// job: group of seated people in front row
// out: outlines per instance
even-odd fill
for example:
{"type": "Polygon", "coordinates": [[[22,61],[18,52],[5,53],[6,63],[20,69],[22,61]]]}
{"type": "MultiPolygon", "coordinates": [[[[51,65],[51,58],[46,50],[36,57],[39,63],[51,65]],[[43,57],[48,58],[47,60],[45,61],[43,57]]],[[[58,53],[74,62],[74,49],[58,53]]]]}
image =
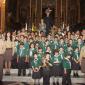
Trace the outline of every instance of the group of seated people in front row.
{"type": "Polygon", "coordinates": [[[58,77],[61,76],[62,78],[62,85],[66,85],[68,82],[68,85],[72,85],[71,80],[70,73],[71,75],[71,70],[73,70],[73,76],[78,77],[79,77],[78,72],[79,69],[80,71],[80,52],[83,46],[85,46],[85,36],[81,33],[83,32],[78,31],[74,33],[75,32],[72,32],[64,30],[63,32],[59,29],[53,34],[50,32],[46,37],[43,32],[44,31],[40,32],[32,32],[28,31],[23,28],[23,29],[16,32],[16,31],[11,33],[9,32],[0,34],[0,39],[4,42],[3,51],[4,56],[3,54],[5,65],[4,63],[6,71],[5,74],[8,75],[10,74],[11,62],[14,59],[12,58],[16,58],[16,60],[18,71],[18,76],[22,76],[21,75],[25,76],[26,74],[26,69],[29,69],[29,75],[32,75],[33,80],[34,78],[34,83],[35,85],[39,85],[39,81],[43,76],[43,85],[49,85],[50,83],[50,77],[53,77],[53,85],[59,85],[59,81],[58,77]],[[32,72],[31,74],[31,70],[32,68],[32,72]]]}

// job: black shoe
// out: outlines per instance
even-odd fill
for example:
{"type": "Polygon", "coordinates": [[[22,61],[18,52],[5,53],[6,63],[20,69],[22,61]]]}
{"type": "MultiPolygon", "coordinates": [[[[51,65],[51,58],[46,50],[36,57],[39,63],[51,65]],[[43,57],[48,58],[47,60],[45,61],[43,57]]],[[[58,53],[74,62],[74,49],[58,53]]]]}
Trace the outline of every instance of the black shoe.
{"type": "Polygon", "coordinates": [[[76,77],[79,77],[78,73],[76,73],[76,77]]]}
{"type": "Polygon", "coordinates": [[[73,77],[76,77],[76,73],[73,73],[73,77]]]}
{"type": "Polygon", "coordinates": [[[21,76],[21,74],[18,74],[18,76],[21,76]]]}
{"type": "Polygon", "coordinates": [[[23,76],[25,76],[27,75],[23,73],[23,76]]]}
{"type": "Polygon", "coordinates": [[[6,72],[5,75],[8,76],[10,75],[10,72],[6,72]]]}
{"type": "Polygon", "coordinates": [[[54,81],[53,84],[54,85],[56,85],[54,81]]]}
{"type": "Polygon", "coordinates": [[[28,75],[29,76],[31,76],[30,72],[28,75]]]}
{"type": "Polygon", "coordinates": [[[4,82],[0,81],[0,85],[3,85],[3,83],[4,82]]]}
{"type": "Polygon", "coordinates": [[[59,85],[59,82],[55,83],[58,85],[59,85]]]}

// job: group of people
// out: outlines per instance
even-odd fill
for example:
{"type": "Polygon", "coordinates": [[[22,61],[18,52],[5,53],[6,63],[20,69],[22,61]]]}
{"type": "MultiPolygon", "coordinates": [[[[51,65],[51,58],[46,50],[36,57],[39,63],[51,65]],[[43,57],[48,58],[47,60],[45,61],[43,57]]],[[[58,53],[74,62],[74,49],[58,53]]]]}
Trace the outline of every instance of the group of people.
{"type": "MultiPolygon", "coordinates": [[[[81,62],[82,58],[79,56],[82,56],[81,51],[82,47],[84,51],[83,52],[85,53],[85,47],[84,49],[85,43],[85,36],[84,32],[85,30],[81,32],[79,31],[75,32],[71,32],[64,29],[63,32],[61,29],[57,29],[56,33],[54,29],[54,31],[53,33],[51,32],[50,31],[48,35],[45,35],[43,31],[35,32],[29,31],[24,29],[17,31],[10,33],[12,32],[9,32],[5,33],[5,32],[0,34],[0,58],[3,57],[3,60],[1,58],[0,61],[1,65],[0,66],[3,67],[3,63],[2,61],[4,60],[5,63],[4,64],[6,70],[5,74],[10,76],[11,62],[14,59],[12,58],[16,58],[16,61],[18,69],[18,76],[22,76],[21,75],[25,76],[26,74],[26,69],[29,69],[29,76],[31,75],[34,80],[34,84],[37,85],[41,84],[39,80],[43,77],[43,85],[49,85],[50,83],[50,77],[54,78],[53,79],[53,85],[59,85],[59,81],[58,77],[61,76],[62,78],[62,85],[67,85],[65,84],[72,85],[71,78],[70,74],[72,69],[75,77],[76,77],[80,76],[78,74],[78,70],[80,70],[81,62]],[[32,69],[32,74],[31,72],[32,69]]],[[[85,55],[85,54],[84,54],[83,58],[85,55]]],[[[2,75],[1,73],[0,75],[2,75]]]]}

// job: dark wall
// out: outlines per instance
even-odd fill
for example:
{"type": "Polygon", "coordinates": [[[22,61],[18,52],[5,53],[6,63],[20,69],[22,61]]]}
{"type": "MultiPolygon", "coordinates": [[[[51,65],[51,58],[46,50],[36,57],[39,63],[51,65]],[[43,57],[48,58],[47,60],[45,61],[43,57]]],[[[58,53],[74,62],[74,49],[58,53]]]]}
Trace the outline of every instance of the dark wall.
{"type": "Polygon", "coordinates": [[[85,22],[85,0],[80,0],[80,11],[81,21],[83,21],[84,20],[85,22]]]}

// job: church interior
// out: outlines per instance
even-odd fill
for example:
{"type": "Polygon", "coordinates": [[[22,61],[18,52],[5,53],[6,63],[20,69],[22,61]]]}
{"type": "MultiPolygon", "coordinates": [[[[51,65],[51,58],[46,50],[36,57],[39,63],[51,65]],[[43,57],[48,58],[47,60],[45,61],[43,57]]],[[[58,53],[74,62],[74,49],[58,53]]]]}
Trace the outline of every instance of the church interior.
{"type": "Polygon", "coordinates": [[[85,85],[85,0],[0,0],[0,85],[85,85]]]}

